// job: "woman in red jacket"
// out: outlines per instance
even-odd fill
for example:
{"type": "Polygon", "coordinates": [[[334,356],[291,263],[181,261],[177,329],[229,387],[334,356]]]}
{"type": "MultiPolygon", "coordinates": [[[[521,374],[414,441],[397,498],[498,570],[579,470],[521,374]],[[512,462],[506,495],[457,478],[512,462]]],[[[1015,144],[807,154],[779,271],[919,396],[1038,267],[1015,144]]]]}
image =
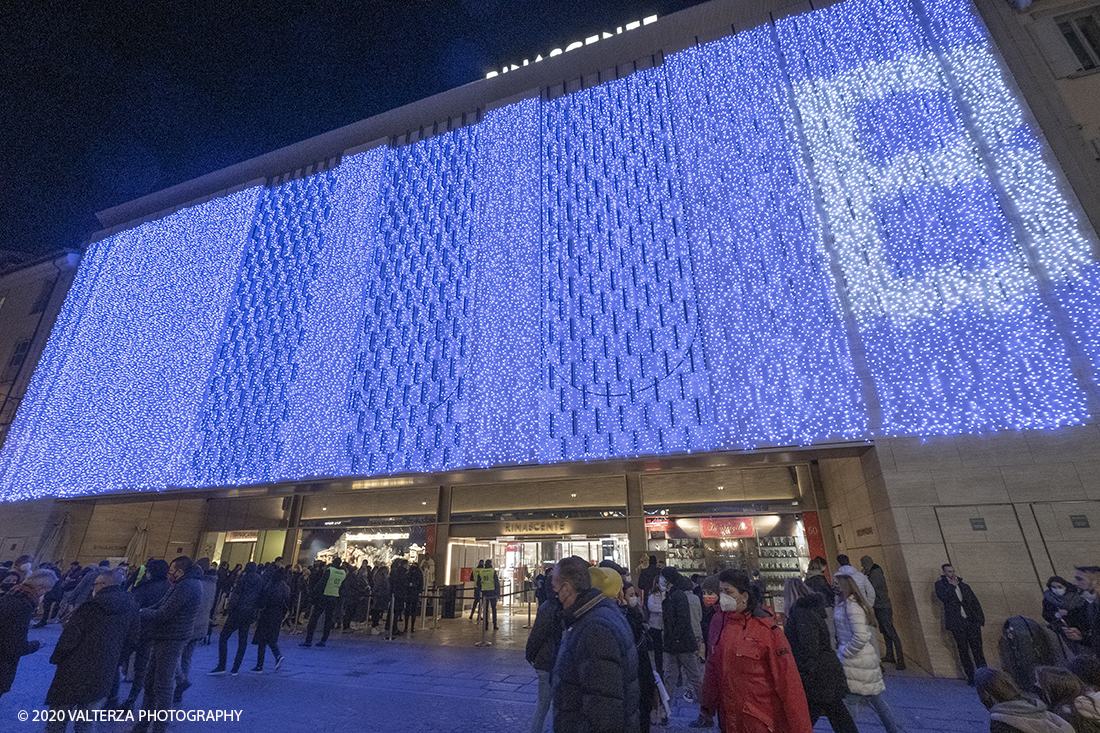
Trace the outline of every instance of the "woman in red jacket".
{"type": "Polygon", "coordinates": [[[762,607],[762,599],[744,572],[728,570],[719,575],[719,601],[723,614],[720,635],[712,651],[704,684],[702,707],[709,711],[717,711],[721,728],[725,733],[813,733],[806,698],[788,641],[773,619],[762,607]]]}

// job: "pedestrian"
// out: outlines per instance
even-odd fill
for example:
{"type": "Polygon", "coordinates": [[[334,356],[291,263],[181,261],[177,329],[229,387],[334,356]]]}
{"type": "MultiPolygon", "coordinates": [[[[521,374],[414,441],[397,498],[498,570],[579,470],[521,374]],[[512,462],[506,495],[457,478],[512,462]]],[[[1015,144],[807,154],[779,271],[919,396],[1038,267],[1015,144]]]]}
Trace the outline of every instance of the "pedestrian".
{"type": "MultiPolygon", "coordinates": [[[[707,577],[700,584],[703,592],[703,610],[701,628],[705,642],[703,676],[702,686],[706,687],[706,679],[708,674],[716,674],[709,663],[714,644],[719,636],[711,633],[712,626],[718,626],[722,619],[719,602],[720,587],[718,574],[707,577]]],[[[709,728],[714,726],[714,712],[707,710],[701,704],[698,719],[688,724],[692,728],[709,728]]]]}
{"type": "Polygon", "coordinates": [[[624,613],[633,636],[638,659],[639,707],[639,721],[641,733],[649,733],[651,726],[651,712],[657,697],[656,681],[650,655],[650,646],[636,588],[630,582],[623,582],[621,608],[624,613]]]}
{"type": "Polygon", "coordinates": [[[483,571],[479,572],[477,585],[483,599],[484,627],[487,631],[490,609],[492,615],[493,629],[498,631],[497,616],[497,601],[499,594],[500,584],[498,575],[492,564],[492,560],[485,560],[483,571]]]}
{"type": "Polygon", "coordinates": [[[979,699],[990,712],[990,733],[1074,733],[1073,727],[1063,719],[1048,710],[1044,704],[1023,696],[1010,676],[1002,671],[988,668],[983,668],[976,671],[976,687],[979,699]]]}
{"type": "Polygon", "coordinates": [[[986,667],[986,661],[984,656],[981,630],[985,622],[984,613],[980,603],[971,589],[957,574],[953,566],[949,563],[942,565],[942,575],[935,585],[935,593],[943,605],[945,626],[955,640],[963,670],[969,685],[975,685],[974,673],[975,668],[986,667]]]}
{"type": "Polygon", "coordinates": [[[826,623],[829,630],[831,643],[835,651],[836,648],[836,635],[833,614],[836,598],[836,591],[826,575],[827,569],[827,562],[823,557],[817,556],[809,562],[805,580],[807,587],[821,597],[825,607],[826,615],[826,623]]]}
{"type": "Polygon", "coordinates": [[[41,599],[57,582],[57,577],[51,570],[38,570],[29,574],[23,582],[14,586],[6,593],[0,597],[0,696],[10,691],[15,678],[19,661],[22,656],[36,652],[41,647],[38,640],[28,641],[28,635],[32,619],[41,599]]]}
{"type": "Polygon", "coordinates": [[[834,607],[834,616],[838,642],[838,653],[849,689],[849,693],[844,700],[853,719],[858,717],[859,708],[868,704],[873,708],[888,733],[896,733],[901,730],[884,695],[885,689],[875,631],[875,621],[872,607],[862,595],[856,579],[846,573],[843,566],[837,572],[834,577],[840,592],[840,599],[834,607]]]}
{"type": "Polygon", "coordinates": [[[258,645],[256,665],[251,671],[260,675],[263,671],[266,648],[270,648],[275,658],[275,670],[279,670],[284,659],[277,644],[283,619],[287,612],[290,598],[290,587],[286,581],[287,571],[274,564],[269,570],[265,585],[258,602],[259,614],[257,620],[253,643],[258,645]]]}
{"type": "MultiPolygon", "coordinates": [[[[49,661],[57,667],[45,701],[54,713],[47,722],[46,733],[64,733],[70,717],[79,718],[75,713],[98,708],[98,704],[116,690],[123,651],[137,646],[140,626],[138,606],[132,595],[121,590],[126,575],[123,569],[99,571],[93,586],[93,596],[74,612],[62,630],[49,661]]],[[[78,733],[92,730],[92,722],[85,720],[74,720],[74,730],[78,733]]]]}
{"type": "Polygon", "coordinates": [[[763,596],[744,571],[726,570],[719,574],[721,620],[712,620],[711,637],[715,640],[703,689],[702,708],[718,716],[721,730],[725,733],[765,733],[769,731],[783,731],[787,733],[812,733],[805,693],[787,639],[763,606],[763,596]]]}
{"type": "Polygon", "coordinates": [[[390,565],[390,585],[392,600],[391,608],[387,613],[386,627],[393,637],[402,634],[398,630],[406,605],[408,594],[408,564],[405,558],[397,558],[390,565]]]}
{"type": "Polygon", "coordinates": [[[177,705],[181,703],[184,692],[191,686],[190,676],[194,651],[199,642],[209,634],[210,619],[216,599],[217,577],[209,572],[210,558],[201,558],[188,572],[188,577],[200,580],[202,593],[198,612],[195,616],[189,638],[181,655],[180,667],[177,672],[176,685],[173,698],[173,704],[177,705]]]}
{"type": "Polygon", "coordinates": [[[227,618],[219,636],[219,664],[208,674],[217,676],[225,673],[228,656],[228,643],[234,633],[238,634],[237,649],[231,674],[237,675],[247,650],[249,631],[256,614],[260,596],[263,591],[265,583],[254,562],[248,562],[232,589],[226,606],[227,618]]]}
{"type": "Polygon", "coordinates": [[[389,572],[385,565],[379,565],[374,570],[371,587],[371,635],[380,635],[379,623],[390,603],[390,591],[389,572]]]}
{"type": "Polygon", "coordinates": [[[1071,642],[1065,638],[1065,631],[1067,627],[1067,617],[1074,611],[1085,604],[1084,598],[1075,585],[1060,576],[1055,575],[1049,578],[1046,584],[1046,589],[1043,594],[1042,615],[1048,626],[1072,651],[1078,647],[1079,642],[1071,642]]]}
{"type": "Polygon", "coordinates": [[[532,733],[542,733],[552,700],[551,674],[557,655],[562,633],[561,620],[563,609],[552,589],[548,598],[539,606],[526,643],[525,659],[534,667],[538,680],[538,694],[536,710],[532,723],[532,733]]]}
{"type": "Polygon", "coordinates": [[[669,676],[665,681],[667,689],[671,680],[681,678],[686,683],[683,697],[687,702],[696,703],[700,698],[703,672],[699,656],[699,645],[695,630],[700,628],[701,611],[697,621],[693,616],[691,601],[699,602],[692,591],[691,582],[671,566],[661,569],[660,580],[664,582],[663,590],[664,598],[662,603],[663,629],[662,638],[664,657],[663,668],[669,676]]]}
{"type": "Polygon", "coordinates": [[[415,634],[415,624],[420,612],[420,598],[424,588],[424,578],[422,570],[418,563],[411,563],[408,569],[408,590],[406,594],[406,600],[404,620],[405,630],[415,634]]]}
{"type": "Polygon", "coordinates": [[[815,724],[820,717],[826,717],[835,733],[856,733],[857,729],[844,700],[849,691],[843,667],[833,649],[828,626],[825,621],[827,611],[821,596],[796,577],[785,581],[784,594],[784,607],[787,611],[784,632],[792,650],[807,699],[811,724],[815,724]]]}
{"type": "Polygon", "coordinates": [[[645,601],[650,645],[653,655],[653,666],[659,679],[663,682],[664,678],[663,605],[665,594],[661,587],[667,586],[667,581],[662,582],[659,569],[653,576],[652,584],[645,594],[645,601]]]}
{"type": "MultiPolygon", "coordinates": [[[[651,554],[648,558],[648,565],[639,572],[637,587],[641,591],[642,605],[646,605],[648,595],[655,585],[660,572],[657,561],[657,557],[651,554]]],[[[654,648],[660,649],[659,646],[654,648]]]]}
{"type": "Polygon", "coordinates": [[[139,717],[134,733],[142,733],[149,729],[151,717],[157,717],[152,722],[152,730],[156,733],[166,730],[167,721],[155,715],[155,711],[170,710],[174,694],[177,668],[195,622],[195,616],[201,612],[202,590],[201,581],[189,573],[194,562],[187,556],[178,556],[170,563],[168,577],[172,587],[155,606],[140,610],[141,625],[152,641],[150,654],[145,677],[143,707],[145,714],[139,717]]]}
{"type": "Polygon", "coordinates": [[[1048,706],[1049,710],[1070,724],[1076,733],[1094,733],[1100,730],[1100,705],[1096,699],[1088,695],[1081,680],[1067,669],[1053,666],[1037,666],[1035,670],[1036,687],[1039,691],[1040,699],[1048,706]]]}
{"type": "Polygon", "coordinates": [[[849,576],[854,580],[858,587],[863,598],[873,607],[876,597],[875,589],[866,575],[851,565],[849,557],[845,554],[841,554],[837,556],[838,568],[834,576],[842,574],[849,576]]]}
{"type": "Polygon", "coordinates": [[[60,579],[49,592],[46,593],[42,600],[43,608],[39,622],[33,628],[44,628],[47,624],[56,614],[59,610],[65,589],[65,583],[60,579]]]}
{"type": "Polygon", "coordinates": [[[900,638],[894,626],[893,621],[892,605],[890,601],[883,569],[873,561],[872,557],[866,555],[861,558],[861,565],[875,592],[875,599],[873,603],[873,609],[879,630],[882,634],[885,642],[886,654],[882,659],[883,662],[895,664],[897,670],[902,672],[906,668],[900,638]]]}
{"type": "Polygon", "coordinates": [[[326,646],[331,631],[335,624],[335,615],[340,589],[347,575],[340,557],[336,555],[326,570],[319,575],[311,591],[313,602],[304,640],[299,646],[307,648],[313,646],[313,638],[320,618],[323,614],[325,620],[321,639],[317,646],[322,648],[326,646]]]}
{"type": "Polygon", "coordinates": [[[1078,566],[1075,570],[1075,584],[1083,601],[1067,613],[1064,637],[1075,645],[1074,651],[1090,650],[1095,654],[1100,654],[1100,602],[1098,602],[1098,591],[1100,591],[1100,566],[1078,566]]]}
{"type": "Polygon", "coordinates": [[[590,731],[609,733],[632,733],[639,729],[639,691],[637,667],[638,657],[629,625],[617,607],[598,590],[592,587],[588,561],[571,555],[555,564],[552,579],[552,587],[562,605],[562,637],[552,676],[553,724],[555,733],[580,733],[590,731]]]}
{"type": "Polygon", "coordinates": [[[473,606],[471,610],[470,619],[474,620],[475,614],[480,611],[479,605],[481,602],[480,575],[481,571],[485,566],[485,561],[481,559],[471,573],[471,579],[474,584],[474,593],[473,606]]]}

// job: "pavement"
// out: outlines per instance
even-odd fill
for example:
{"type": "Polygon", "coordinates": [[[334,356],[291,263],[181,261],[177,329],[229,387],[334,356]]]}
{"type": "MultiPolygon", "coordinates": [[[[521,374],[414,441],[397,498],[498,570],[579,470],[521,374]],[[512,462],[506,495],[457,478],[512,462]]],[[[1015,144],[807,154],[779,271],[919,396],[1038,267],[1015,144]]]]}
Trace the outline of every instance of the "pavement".
{"type": "MultiPolygon", "coordinates": [[[[220,730],[229,733],[308,729],[312,733],[360,731],[381,732],[463,732],[496,733],[529,731],[537,697],[537,677],[524,658],[528,617],[524,606],[514,616],[504,611],[499,620],[500,630],[484,636],[491,645],[475,646],[482,638],[480,625],[463,618],[419,623],[417,632],[390,640],[358,630],[346,634],[335,630],[325,648],[300,648],[302,636],[284,632],[279,643],[286,660],[277,673],[269,651],[263,675],[248,672],[255,665],[256,647],[250,644],[239,676],[207,676],[217,663],[217,639],[195,651],[191,687],[187,692],[180,710],[240,710],[237,722],[173,722],[168,730],[180,732],[220,730]]],[[[988,731],[989,718],[973,690],[960,680],[936,679],[915,668],[899,673],[890,668],[886,672],[887,697],[904,731],[988,731]]],[[[61,630],[54,624],[30,633],[44,648],[22,659],[12,691],[0,697],[0,732],[44,730],[45,724],[34,720],[34,711],[40,711],[55,668],[47,662],[61,630]],[[26,723],[18,719],[22,710],[32,718],[26,723]]],[[[652,729],[660,733],[687,733],[699,709],[670,689],[676,699],[669,725],[652,729]]],[[[873,711],[866,707],[856,721],[861,733],[884,731],[873,711]]],[[[133,723],[103,722],[94,729],[100,733],[128,732],[133,723]]],[[[832,731],[823,718],[814,731],[832,731]]],[[[236,648],[236,637],[230,641],[230,664],[236,648]]]]}

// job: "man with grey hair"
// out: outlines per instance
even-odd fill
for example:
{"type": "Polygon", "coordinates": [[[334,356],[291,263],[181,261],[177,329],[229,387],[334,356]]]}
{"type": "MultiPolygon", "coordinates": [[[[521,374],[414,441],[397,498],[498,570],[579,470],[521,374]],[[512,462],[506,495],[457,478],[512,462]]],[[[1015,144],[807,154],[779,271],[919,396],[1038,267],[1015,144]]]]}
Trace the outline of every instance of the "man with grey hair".
{"type": "MultiPolygon", "coordinates": [[[[125,568],[98,570],[93,586],[93,596],[76,609],[64,627],[50,660],[57,668],[45,702],[53,710],[67,711],[47,721],[47,733],[64,731],[71,711],[95,709],[104,698],[117,691],[119,668],[124,651],[137,646],[139,634],[139,607],[132,595],[123,591],[121,585],[125,579],[125,568]]],[[[79,733],[83,726],[78,722],[74,727],[79,733]]]]}
{"type": "Polygon", "coordinates": [[[563,607],[563,634],[552,676],[553,698],[553,725],[555,733],[572,733],[576,731],[600,731],[606,733],[632,732],[640,729],[639,710],[638,656],[635,649],[633,635],[624,615],[601,591],[592,587],[588,561],[575,555],[559,561],[553,570],[552,585],[563,607]]]}
{"type": "Polygon", "coordinates": [[[0,597],[0,695],[9,692],[14,681],[19,660],[23,656],[37,651],[40,647],[40,641],[28,641],[28,635],[32,618],[42,598],[57,583],[57,577],[52,571],[41,569],[28,574],[24,581],[0,597]]]}

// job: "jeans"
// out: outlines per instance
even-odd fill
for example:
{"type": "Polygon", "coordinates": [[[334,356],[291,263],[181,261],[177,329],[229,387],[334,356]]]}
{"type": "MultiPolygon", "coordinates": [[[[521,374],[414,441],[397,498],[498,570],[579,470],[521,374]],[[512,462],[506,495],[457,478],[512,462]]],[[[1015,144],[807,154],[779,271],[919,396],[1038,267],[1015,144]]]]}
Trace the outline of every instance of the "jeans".
{"type": "Polygon", "coordinates": [[[552,690],[549,670],[536,670],[538,678],[538,693],[537,706],[532,725],[532,733],[543,733],[545,725],[546,718],[551,706],[552,700],[552,690]]]}
{"type": "MultiPolygon", "coordinates": [[[[50,711],[60,711],[65,714],[59,719],[50,718],[46,725],[46,733],[65,733],[71,715],[83,711],[90,711],[100,709],[102,700],[86,705],[63,706],[59,707],[51,706],[50,711]]],[[[95,723],[91,720],[86,720],[74,719],[73,724],[74,733],[90,733],[93,729],[95,723]]]]}
{"type": "Polygon", "coordinates": [[[314,634],[322,613],[325,618],[321,640],[321,644],[327,642],[332,629],[334,627],[337,598],[333,596],[323,596],[313,605],[307,626],[304,643],[308,645],[313,643],[314,634]]]}
{"type": "Polygon", "coordinates": [[[687,652],[672,654],[665,651],[663,667],[670,676],[665,682],[666,691],[672,686],[672,682],[679,676],[678,671],[682,672],[687,689],[694,695],[694,699],[698,702],[701,698],[703,671],[701,661],[697,653],[693,652],[687,652]]]}
{"type": "Polygon", "coordinates": [[[904,665],[904,658],[900,638],[893,624],[893,619],[892,608],[875,608],[874,612],[879,628],[883,635],[885,643],[886,653],[885,655],[886,659],[896,659],[897,663],[904,665]]]}
{"type": "Polygon", "coordinates": [[[219,659],[218,668],[223,670],[226,666],[228,651],[228,642],[234,632],[238,632],[238,646],[233,667],[233,670],[238,670],[244,658],[248,643],[248,634],[253,614],[230,613],[219,636],[219,659]]]}
{"type": "Polygon", "coordinates": [[[487,608],[483,608],[482,612],[484,616],[483,620],[484,624],[484,628],[488,629],[490,608],[491,610],[493,628],[497,629],[497,595],[495,591],[493,592],[484,592],[482,597],[483,599],[483,605],[487,608]]]}
{"type": "MultiPolygon", "coordinates": [[[[175,688],[176,674],[184,648],[188,642],[185,638],[177,640],[155,640],[151,642],[151,651],[146,671],[143,710],[148,711],[167,710],[172,708],[172,702],[175,688]]],[[[152,730],[156,733],[163,733],[167,728],[167,721],[156,720],[152,722],[152,730]]],[[[147,716],[145,720],[138,720],[135,731],[144,731],[149,729],[149,720],[147,716]]]]}
{"type": "Polygon", "coordinates": [[[152,644],[152,640],[144,639],[140,643],[136,651],[134,661],[134,668],[131,686],[128,696],[128,700],[136,700],[143,690],[146,682],[146,675],[148,660],[150,655],[152,644]]]}
{"type": "Polygon", "coordinates": [[[824,703],[810,704],[811,724],[815,724],[820,717],[826,717],[834,733],[859,733],[851,713],[842,700],[838,699],[824,703]]]}
{"type": "Polygon", "coordinates": [[[282,657],[277,641],[258,645],[257,660],[257,668],[262,670],[264,661],[266,649],[270,647],[275,657],[277,663],[282,657]]]}
{"type": "Polygon", "coordinates": [[[900,733],[901,729],[898,725],[888,704],[883,694],[869,696],[850,693],[844,699],[844,704],[847,708],[853,720],[857,718],[860,708],[868,704],[873,708],[888,733],[900,733]]]}

